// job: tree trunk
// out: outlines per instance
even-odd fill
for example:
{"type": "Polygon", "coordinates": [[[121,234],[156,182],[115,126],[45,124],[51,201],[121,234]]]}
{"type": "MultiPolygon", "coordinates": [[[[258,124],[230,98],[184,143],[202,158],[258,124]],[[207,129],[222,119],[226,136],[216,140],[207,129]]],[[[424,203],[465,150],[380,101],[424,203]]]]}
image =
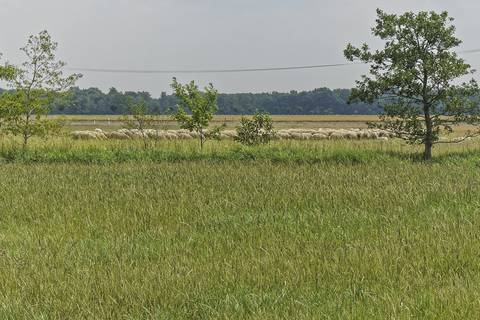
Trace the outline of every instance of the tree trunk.
{"type": "Polygon", "coordinates": [[[23,142],[22,147],[24,151],[26,150],[28,141],[30,136],[29,134],[30,130],[30,119],[31,113],[34,111],[30,110],[27,114],[23,129],[23,142]]]}
{"type": "Polygon", "coordinates": [[[202,130],[201,128],[200,133],[200,144],[201,150],[203,150],[204,138],[203,128],[202,130]]]}
{"type": "Polygon", "coordinates": [[[144,143],[144,149],[147,150],[148,148],[148,140],[147,139],[149,138],[143,137],[144,143]]]}
{"type": "Polygon", "coordinates": [[[22,146],[23,150],[26,150],[29,137],[27,136],[29,135],[24,134],[23,138],[23,142],[22,146]]]}
{"type": "Polygon", "coordinates": [[[432,148],[433,144],[431,142],[425,141],[424,147],[425,145],[425,147],[423,155],[423,159],[426,160],[430,160],[432,156],[432,148]]]}
{"type": "Polygon", "coordinates": [[[148,140],[149,138],[147,134],[145,133],[143,128],[139,129],[141,130],[142,137],[144,145],[144,149],[146,150],[148,149],[148,145],[149,141],[148,140]]]}
{"type": "Polygon", "coordinates": [[[424,147],[423,160],[430,160],[432,156],[433,138],[433,128],[432,119],[430,115],[430,109],[429,105],[425,105],[424,108],[426,130],[426,134],[424,142],[424,147]]]}
{"type": "Polygon", "coordinates": [[[432,156],[433,136],[433,121],[430,114],[431,110],[431,106],[427,92],[428,92],[428,70],[424,65],[423,72],[423,83],[422,96],[423,108],[425,120],[426,133],[424,139],[424,147],[425,147],[423,155],[423,160],[430,160],[432,156]]]}

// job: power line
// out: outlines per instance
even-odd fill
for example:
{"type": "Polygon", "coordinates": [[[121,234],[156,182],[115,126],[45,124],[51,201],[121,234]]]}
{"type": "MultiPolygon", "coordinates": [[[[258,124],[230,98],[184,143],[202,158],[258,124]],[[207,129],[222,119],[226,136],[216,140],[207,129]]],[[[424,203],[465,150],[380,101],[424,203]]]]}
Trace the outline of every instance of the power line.
{"type": "MultiPolygon", "coordinates": [[[[69,70],[82,72],[105,73],[113,73],[136,74],[194,74],[217,73],[233,73],[256,72],[280,71],[325,68],[366,64],[362,62],[355,62],[351,63],[322,64],[318,65],[295,66],[277,67],[253,68],[223,69],[216,69],[182,70],[152,70],[130,69],[119,69],[97,68],[66,68],[69,70]]],[[[480,49],[473,49],[469,50],[458,51],[457,53],[460,54],[479,53],[480,49]]]]}
{"type": "Polygon", "coordinates": [[[231,69],[216,69],[194,70],[145,70],[123,69],[115,69],[93,68],[67,68],[70,70],[75,71],[88,72],[111,73],[118,73],[141,74],[190,74],[213,73],[229,73],[252,72],[274,71],[291,70],[310,69],[323,68],[344,66],[348,66],[358,64],[364,64],[360,62],[355,63],[348,63],[326,64],[319,65],[297,66],[278,67],[262,68],[253,68],[231,69]]]}

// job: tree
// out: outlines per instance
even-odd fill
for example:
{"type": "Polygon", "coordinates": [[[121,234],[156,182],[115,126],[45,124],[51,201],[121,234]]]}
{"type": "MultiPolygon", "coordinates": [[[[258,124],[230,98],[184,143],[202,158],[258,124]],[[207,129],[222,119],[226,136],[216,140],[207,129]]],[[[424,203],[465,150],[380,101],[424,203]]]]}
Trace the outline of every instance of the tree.
{"type": "Polygon", "coordinates": [[[130,102],[130,105],[128,109],[128,115],[122,116],[122,121],[127,129],[135,129],[140,131],[144,144],[144,148],[147,149],[149,144],[149,136],[146,130],[151,129],[155,126],[157,120],[154,115],[150,114],[147,106],[143,100],[139,102],[130,102]]]}
{"type": "MultiPolygon", "coordinates": [[[[309,91],[282,93],[255,93],[219,94],[217,101],[218,108],[217,113],[224,114],[253,114],[258,109],[263,110],[271,114],[368,114],[376,115],[381,111],[376,104],[371,105],[362,102],[347,104],[351,89],[339,89],[331,90],[327,88],[319,88],[309,91]]],[[[69,93],[69,99],[54,103],[51,113],[82,114],[124,114],[128,109],[128,98],[133,98],[137,101],[143,99],[150,112],[157,114],[164,113],[168,108],[177,104],[177,98],[173,95],[167,95],[164,91],[159,98],[151,97],[140,92],[120,92],[112,87],[107,94],[96,88],[81,89],[74,86],[69,93]]]]}
{"type": "Polygon", "coordinates": [[[202,150],[206,139],[218,137],[219,133],[220,127],[215,127],[208,132],[206,131],[213,116],[217,110],[217,99],[218,93],[211,83],[205,88],[205,92],[201,92],[196,84],[192,80],[189,84],[183,85],[178,82],[176,78],[173,78],[172,87],[178,100],[177,109],[173,116],[174,119],[179,122],[182,129],[186,129],[192,132],[197,132],[202,150]],[[185,111],[188,110],[189,114],[185,111]]]}
{"type": "Polygon", "coordinates": [[[22,136],[24,149],[26,147],[29,139],[33,136],[45,136],[59,128],[59,122],[46,118],[54,101],[65,97],[67,90],[82,76],[78,74],[64,76],[62,70],[65,65],[64,61],[56,61],[55,52],[58,45],[51,38],[47,31],[42,31],[38,35],[30,36],[26,46],[21,49],[26,56],[26,60],[20,67],[16,67],[14,72],[7,80],[13,90],[2,94],[0,101],[0,117],[4,123],[4,130],[9,133],[22,136]]]}
{"type": "Polygon", "coordinates": [[[255,145],[268,143],[271,139],[275,137],[275,132],[273,128],[273,123],[270,115],[264,112],[256,112],[252,119],[244,117],[241,118],[241,123],[239,127],[237,127],[237,135],[234,139],[238,142],[248,145],[255,145]]]}
{"type": "MultiPolygon", "coordinates": [[[[0,64],[0,80],[9,80],[13,78],[15,74],[15,69],[13,66],[6,63],[2,66],[0,64]]],[[[0,59],[2,58],[2,54],[0,52],[0,59]]]]}
{"type": "Polygon", "coordinates": [[[430,160],[433,144],[459,142],[471,136],[477,135],[479,132],[468,132],[464,137],[450,140],[440,138],[441,134],[453,132],[453,127],[462,123],[479,124],[479,105],[476,98],[478,90],[477,84],[474,80],[458,84],[460,78],[471,73],[470,66],[452,50],[462,43],[455,35],[455,27],[450,23],[454,20],[447,13],[423,12],[416,13],[408,12],[401,15],[388,14],[377,8],[376,24],[372,29],[373,34],[385,42],[383,49],[371,51],[366,43],[360,49],[348,44],[344,52],[346,58],[352,61],[358,60],[370,64],[370,76],[362,76],[350,97],[350,101],[358,100],[370,103],[378,101],[383,109],[380,121],[375,126],[392,132],[397,136],[412,144],[416,143],[424,145],[423,159],[430,160]]]}

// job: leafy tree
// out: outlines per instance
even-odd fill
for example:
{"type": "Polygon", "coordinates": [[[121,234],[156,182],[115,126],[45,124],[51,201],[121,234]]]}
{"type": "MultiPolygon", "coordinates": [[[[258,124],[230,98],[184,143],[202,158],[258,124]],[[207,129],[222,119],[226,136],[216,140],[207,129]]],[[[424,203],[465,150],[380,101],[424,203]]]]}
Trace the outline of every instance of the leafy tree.
{"type": "Polygon", "coordinates": [[[211,83],[205,88],[205,92],[201,92],[196,84],[192,80],[189,84],[183,85],[178,82],[176,78],[173,78],[172,87],[178,100],[177,109],[173,116],[174,119],[179,122],[182,129],[186,129],[192,132],[198,133],[201,148],[202,148],[206,139],[218,137],[220,128],[218,127],[214,128],[208,132],[206,131],[213,116],[217,110],[217,99],[218,93],[211,83]]]}
{"type": "Polygon", "coordinates": [[[370,76],[363,76],[351,94],[350,101],[358,100],[370,103],[379,100],[384,111],[379,122],[376,126],[389,131],[411,143],[424,144],[423,159],[430,160],[433,145],[437,143],[459,142],[469,137],[477,134],[477,132],[468,132],[465,137],[448,140],[439,139],[442,133],[452,133],[454,126],[462,123],[475,124],[479,123],[479,105],[475,98],[479,89],[475,80],[459,84],[458,79],[471,73],[470,66],[453,51],[462,42],[455,35],[455,27],[450,23],[454,20],[447,13],[423,12],[416,13],[408,12],[401,15],[388,14],[377,8],[377,21],[371,32],[385,42],[383,50],[371,51],[366,43],[359,49],[349,44],[343,53],[350,61],[359,60],[370,64],[370,76]]]}
{"type": "Polygon", "coordinates": [[[130,129],[135,129],[140,131],[144,144],[144,148],[147,149],[149,145],[149,137],[146,131],[147,129],[151,129],[155,127],[157,120],[155,116],[150,114],[145,102],[142,101],[137,103],[132,102],[128,110],[128,115],[125,115],[121,118],[125,128],[130,129]]]}
{"type": "MultiPolygon", "coordinates": [[[[2,66],[1,64],[0,67],[0,80],[8,80],[13,78],[15,74],[15,67],[6,63],[2,66]]],[[[0,52],[0,59],[2,58],[2,54],[0,52]]]]}
{"type": "Polygon", "coordinates": [[[244,117],[241,118],[241,123],[239,127],[237,127],[237,136],[235,137],[235,141],[248,145],[252,145],[263,144],[268,143],[271,139],[275,137],[275,132],[273,128],[273,122],[269,114],[262,112],[256,112],[252,119],[244,117]]]}
{"type": "Polygon", "coordinates": [[[57,43],[53,42],[47,31],[42,31],[38,35],[30,36],[26,46],[21,49],[26,56],[26,60],[20,67],[16,67],[14,72],[7,80],[13,90],[2,94],[0,104],[0,117],[4,123],[4,130],[9,133],[22,136],[24,149],[26,147],[29,139],[33,136],[44,136],[59,129],[60,123],[46,118],[54,101],[65,97],[68,89],[79,79],[81,75],[75,74],[64,76],[62,70],[65,65],[63,61],[56,61],[55,52],[57,48],[57,43]]]}

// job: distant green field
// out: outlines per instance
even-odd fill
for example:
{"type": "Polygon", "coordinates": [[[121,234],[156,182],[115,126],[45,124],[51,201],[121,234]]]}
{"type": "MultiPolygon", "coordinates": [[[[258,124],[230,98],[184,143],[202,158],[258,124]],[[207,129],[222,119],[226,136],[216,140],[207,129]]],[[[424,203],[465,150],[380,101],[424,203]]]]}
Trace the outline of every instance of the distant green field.
{"type": "Polygon", "coordinates": [[[143,150],[139,141],[73,141],[69,139],[55,139],[48,142],[37,141],[25,152],[12,150],[5,140],[0,150],[0,319],[408,319],[477,319],[480,312],[480,170],[480,145],[477,141],[435,149],[435,160],[428,164],[419,161],[414,150],[397,141],[279,141],[257,148],[242,147],[229,141],[209,142],[202,153],[194,141],[161,141],[151,150],[143,150]]]}

